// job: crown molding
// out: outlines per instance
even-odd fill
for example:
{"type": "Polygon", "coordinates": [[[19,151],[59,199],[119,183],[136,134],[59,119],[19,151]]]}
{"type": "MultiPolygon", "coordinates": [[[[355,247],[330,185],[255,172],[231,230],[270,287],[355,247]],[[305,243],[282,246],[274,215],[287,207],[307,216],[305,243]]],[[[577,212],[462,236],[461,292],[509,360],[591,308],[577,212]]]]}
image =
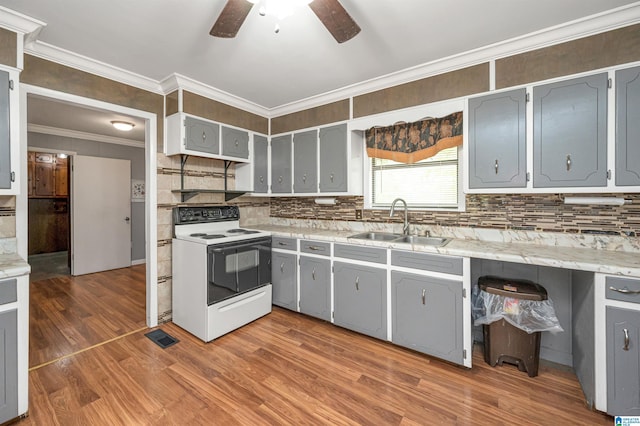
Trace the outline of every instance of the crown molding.
{"type": "Polygon", "coordinates": [[[318,95],[269,109],[269,117],[276,117],[323,105],[344,99],[387,88],[486,62],[499,58],[537,49],[635,24],[640,22],[640,1],[632,4],[555,26],[469,51],[436,60],[344,87],[318,95]]]}
{"type": "Polygon", "coordinates": [[[67,66],[96,75],[126,84],[151,92],[164,95],[158,82],[152,79],[100,61],[36,40],[30,43],[24,47],[25,54],[29,54],[37,57],[67,66]]]}
{"type": "Polygon", "coordinates": [[[29,123],[27,127],[27,131],[37,133],[59,136],[91,141],[115,144],[139,148],[145,148],[145,141],[139,141],[131,139],[122,138],[103,135],[73,130],[54,127],[29,123]]]}
{"type": "Polygon", "coordinates": [[[180,74],[174,73],[164,79],[160,82],[160,86],[166,95],[178,89],[187,90],[191,92],[226,104],[264,117],[269,117],[269,109],[240,97],[208,85],[204,84],[193,79],[180,74]]]}
{"type": "Polygon", "coordinates": [[[17,12],[2,6],[0,6],[0,26],[9,30],[23,35],[38,31],[46,25],[46,23],[17,12]]]}

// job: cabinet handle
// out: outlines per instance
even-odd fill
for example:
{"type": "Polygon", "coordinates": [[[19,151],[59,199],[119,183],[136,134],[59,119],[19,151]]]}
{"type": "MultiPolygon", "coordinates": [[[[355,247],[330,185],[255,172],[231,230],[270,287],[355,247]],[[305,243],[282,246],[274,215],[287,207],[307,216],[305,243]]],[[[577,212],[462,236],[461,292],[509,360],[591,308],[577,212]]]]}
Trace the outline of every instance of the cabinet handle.
{"type": "Polygon", "coordinates": [[[316,277],[315,279],[315,267],[312,271],[312,278],[315,282],[316,277]]]}
{"type": "Polygon", "coordinates": [[[206,134],[203,130],[202,137],[203,141],[207,140],[206,139],[206,134]]]}
{"type": "Polygon", "coordinates": [[[235,140],[235,146],[237,147],[239,145],[239,141],[237,140],[235,140]]]}
{"type": "Polygon", "coordinates": [[[359,276],[357,276],[355,282],[355,286],[357,291],[359,291],[359,276]]]}
{"type": "Polygon", "coordinates": [[[496,158],[494,166],[495,172],[495,174],[498,174],[499,168],[499,163],[497,159],[496,158]]]}
{"type": "Polygon", "coordinates": [[[629,345],[630,341],[629,336],[628,329],[624,328],[626,329],[623,329],[624,337],[624,345],[623,350],[628,351],[629,349],[629,345]]]}
{"type": "Polygon", "coordinates": [[[283,274],[284,270],[284,262],[282,262],[280,266],[281,271],[283,274]]]}
{"type": "Polygon", "coordinates": [[[332,172],[330,175],[330,181],[333,182],[334,180],[334,175],[332,172]]]}
{"type": "Polygon", "coordinates": [[[281,176],[279,176],[278,181],[280,183],[282,183],[283,179],[283,177],[281,176]]]}
{"type": "Polygon", "coordinates": [[[640,294],[640,290],[630,290],[626,288],[620,289],[610,286],[609,288],[610,290],[625,294],[640,294]]]}
{"type": "Polygon", "coordinates": [[[322,247],[316,246],[308,246],[308,249],[314,251],[321,251],[322,249],[322,247]]]}
{"type": "Polygon", "coordinates": [[[307,174],[305,173],[302,178],[302,181],[305,182],[306,182],[307,176],[307,174]]]}
{"type": "Polygon", "coordinates": [[[261,176],[259,178],[260,183],[263,183],[264,182],[264,178],[265,177],[261,176]]]}
{"type": "Polygon", "coordinates": [[[567,171],[570,171],[571,169],[571,165],[572,163],[570,153],[566,158],[566,167],[567,171]]]}
{"type": "Polygon", "coordinates": [[[424,305],[426,304],[426,290],[424,289],[422,289],[422,293],[421,298],[423,306],[424,305]]]}
{"type": "Polygon", "coordinates": [[[288,244],[282,241],[280,241],[277,243],[281,246],[285,246],[288,244]]]}

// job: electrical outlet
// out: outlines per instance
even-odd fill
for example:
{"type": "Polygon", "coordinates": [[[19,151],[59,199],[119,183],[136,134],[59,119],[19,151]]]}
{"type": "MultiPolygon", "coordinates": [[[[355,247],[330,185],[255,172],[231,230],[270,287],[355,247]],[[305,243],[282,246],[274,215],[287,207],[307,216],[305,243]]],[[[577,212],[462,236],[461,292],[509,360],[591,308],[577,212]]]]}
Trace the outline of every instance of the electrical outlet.
{"type": "Polygon", "coordinates": [[[358,219],[362,219],[363,213],[364,212],[360,209],[356,209],[355,212],[355,218],[358,219]]]}

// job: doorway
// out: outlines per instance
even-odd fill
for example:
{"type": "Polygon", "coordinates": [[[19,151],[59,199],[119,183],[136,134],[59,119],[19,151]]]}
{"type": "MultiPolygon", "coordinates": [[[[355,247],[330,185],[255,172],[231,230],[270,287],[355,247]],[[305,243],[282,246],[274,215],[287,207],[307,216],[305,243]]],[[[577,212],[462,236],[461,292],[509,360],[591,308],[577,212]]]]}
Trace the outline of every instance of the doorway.
{"type": "MultiPolygon", "coordinates": [[[[22,151],[20,155],[21,159],[21,182],[27,182],[27,143],[30,134],[41,135],[49,127],[56,127],[43,124],[31,124],[27,123],[29,99],[44,98],[58,102],[58,106],[63,105],[78,106],[87,111],[100,111],[139,120],[139,127],[145,138],[138,146],[144,166],[144,175],[136,177],[139,186],[141,181],[146,188],[143,197],[143,202],[137,202],[138,211],[143,220],[141,246],[137,248],[138,257],[133,259],[133,263],[138,264],[145,270],[145,317],[147,326],[152,327],[157,326],[157,223],[156,212],[157,208],[156,193],[156,158],[157,118],[155,114],[130,108],[34,86],[22,84],[20,92],[21,98],[20,106],[22,151]]],[[[28,253],[28,197],[25,190],[16,198],[16,230],[19,254],[27,259],[28,253]]],[[[78,143],[79,135],[91,133],[85,129],[75,129],[72,134],[57,134],[68,141],[78,143]]],[[[114,147],[127,145],[126,139],[115,136],[103,136],[110,140],[102,146],[114,147]]],[[[68,120],[77,119],[77,114],[64,114],[68,120]]],[[[74,151],[74,149],[67,147],[62,150],[74,151]]],[[[84,120],[86,124],[91,124],[90,120],[84,120]]],[[[102,148],[111,151],[112,148],[102,148]]]]}

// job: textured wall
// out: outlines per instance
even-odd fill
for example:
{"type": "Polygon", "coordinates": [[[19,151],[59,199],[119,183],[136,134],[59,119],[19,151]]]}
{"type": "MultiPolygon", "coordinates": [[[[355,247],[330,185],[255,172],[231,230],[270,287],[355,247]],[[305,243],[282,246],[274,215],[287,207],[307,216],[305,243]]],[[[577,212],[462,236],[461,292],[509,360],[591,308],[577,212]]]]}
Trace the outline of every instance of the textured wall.
{"type": "MultiPolygon", "coordinates": [[[[467,227],[490,228],[504,230],[525,230],[579,233],[605,233],[610,234],[640,236],[640,194],[608,194],[612,196],[621,196],[633,200],[632,204],[621,206],[588,206],[563,204],[563,198],[572,194],[488,195],[474,195],[466,195],[466,212],[428,211],[410,211],[409,219],[412,224],[458,227],[467,227]]],[[[355,209],[363,209],[364,197],[337,197],[338,203],[334,206],[318,205],[314,203],[314,198],[287,198],[272,198],[270,210],[271,217],[298,219],[341,220],[355,221],[355,209]]],[[[402,214],[397,214],[389,218],[389,210],[364,210],[363,221],[370,222],[402,222],[402,214]]]]}

